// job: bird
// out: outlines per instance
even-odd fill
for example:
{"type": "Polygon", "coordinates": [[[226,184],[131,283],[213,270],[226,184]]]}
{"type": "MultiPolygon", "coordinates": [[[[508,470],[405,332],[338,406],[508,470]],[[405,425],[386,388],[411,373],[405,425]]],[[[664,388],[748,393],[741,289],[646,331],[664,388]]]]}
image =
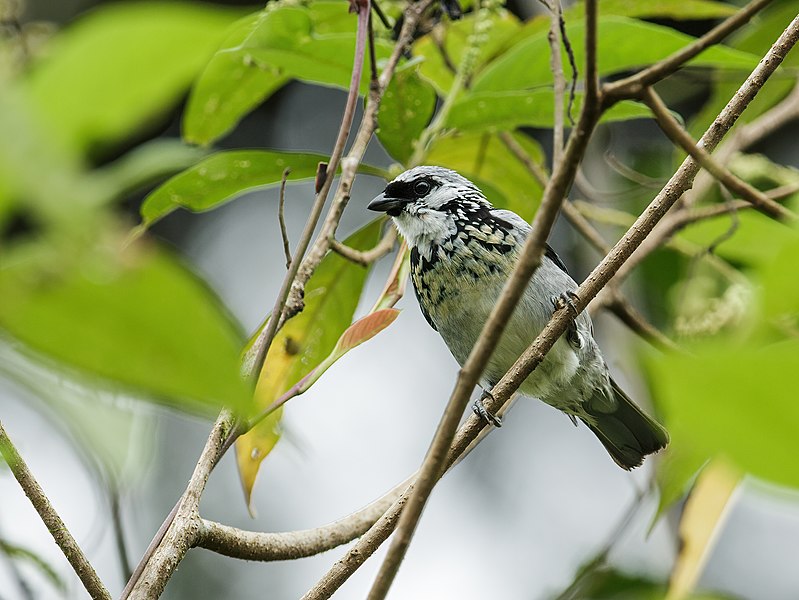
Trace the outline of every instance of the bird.
{"type": "MultiPolygon", "coordinates": [[[[512,211],[494,208],[476,185],[453,170],[435,166],[417,166],[398,175],[366,208],[388,214],[410,248],[411,278],[422,314],[431,327],[438,332],[461,367],[465,363],[515,265],[532,226],[512,211]]],[[[635,404],[612,378],[593,333],[591,317],[582,311],[575,318],[538,367],[524,381],[518,390],[522,395],[537,398],[567,414],[576,425],[580,420],[594,433],[616,463],[627,471],[642,464],[644,457],[665,448],[669,440],[667,430],[635,404]]],[[[535,271],[481,376],[480,384],[487,394],[547,324],[556,308],[571,302],[578,287],[555,252],[547,243],[539,268],[535,271]]],[[[482,406],[482,396],[475,404],[474,411],[499,427],[501,421],[482,406]]]]}

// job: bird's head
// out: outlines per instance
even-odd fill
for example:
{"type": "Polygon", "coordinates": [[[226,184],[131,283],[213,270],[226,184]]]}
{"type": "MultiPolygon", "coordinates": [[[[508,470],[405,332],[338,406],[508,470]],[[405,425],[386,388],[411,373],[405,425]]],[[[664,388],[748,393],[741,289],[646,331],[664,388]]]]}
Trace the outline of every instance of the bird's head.
{"type": "Polygon", "coordinates": [[[431,166],[419,166],[402,173],[387,185],[384,191],[370,202],[368,209],[376,211],[385,212],[392,217],[401,233],[412,247],[423,247],[427,245],[440,243],[457,232],[458,223],[468,219],[469,215],[492,209],[491,205],[479,189],[470,181],[452,170],[431,166]]]}

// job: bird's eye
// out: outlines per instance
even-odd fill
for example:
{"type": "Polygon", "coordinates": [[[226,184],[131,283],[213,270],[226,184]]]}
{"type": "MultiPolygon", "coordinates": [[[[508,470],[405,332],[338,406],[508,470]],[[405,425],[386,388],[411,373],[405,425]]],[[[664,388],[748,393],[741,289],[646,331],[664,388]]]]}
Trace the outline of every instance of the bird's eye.
{"type": "Polygon", "coordinates": [[[431,185],[428,181],[424,180],[419,180],[414,185],[414,192],[417,196],[421,197],[427,194],[431,190],[431,185]]]}

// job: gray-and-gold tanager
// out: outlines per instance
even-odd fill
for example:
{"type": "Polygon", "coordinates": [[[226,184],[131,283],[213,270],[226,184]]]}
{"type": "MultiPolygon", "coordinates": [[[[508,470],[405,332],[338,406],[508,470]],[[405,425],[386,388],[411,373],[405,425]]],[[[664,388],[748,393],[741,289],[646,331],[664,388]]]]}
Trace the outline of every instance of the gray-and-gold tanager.
{"type": "MultiPolygon", "coordinates": [[[[389,213],[411,249],[412,279],[424,317],[440,334],[460,365],[465,362],[510,273],[532,227],[512,211],[495,209],[474,184],[454,171],[438,167],[422,166],[404,172],[387,185],[386,189],[369,204],[370,209],[389,213]]],[[[644,457],[665,447],[669,437],[664,428],[638,408],[611,378],[599,348],[593,337],[590,317],[584,312],[577,316],[572,327],[557,341],[538,368],[523,382],[519,390],[524,395],[538,398],[575,419],[580,419],[593,431],[619,466],[630,469],[640,465],[644,457]]],[[[494,386],[550,320],[555,305],[578,288],[553,250],[548,245],[541,264],[534,274],[484,372],[481,383],[486,390],[494,386]]]]}

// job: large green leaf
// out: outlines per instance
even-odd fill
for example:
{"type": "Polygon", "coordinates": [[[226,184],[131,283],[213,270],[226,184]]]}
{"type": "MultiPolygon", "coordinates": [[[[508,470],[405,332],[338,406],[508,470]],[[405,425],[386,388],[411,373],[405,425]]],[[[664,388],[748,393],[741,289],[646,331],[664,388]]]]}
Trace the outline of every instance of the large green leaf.
{"type": "MultiPolygon", "coordinates": [[[[598,69],[600,77],[647,65],[662,59],[692,42],[693,38],[669,28],[623,17],[600,17],[598,25],[598,69]]],[[[521,90],[551,84],[552,78],[549,62],[549,48],[546,32],[542,31],[531,35],[494,61],[477,77],[472,89],[476,92],[521,90]]],[[[758,62],[758,57],[722,46],[713,46],[686,64],[696,66],[751,70],[758,62]]],[[[567,28],[578,66],[584,64],[585,58],[584,46],[585,28],[584,23],[572,23],[567,28]]],[[[568,71],[569,67],[564,61],[564,69],[568,71]]]]}
{"type": "Polygon", "coordinates": [[[417,69],[409,68],[396,73],[392,79],[380,104],[377,135],[382,145],[393,158],[405,164],[413,153],[415,143],[431,119],[436,105],[436,94],[432,87],[424,80],[419,77],[417,69]]]}
{"type": "Polygon", "coordinates": [[[243,340],[239,330],[210,290],[164,249],[140,242],[115,252],[100,244],[74,254],[39,245],[6,253],[0,273],[0,328],[35,351],[69,368],[142,392],[182,409],[211,414],[224,405],[240,411],[249,404],[251,391],[239,375],[239,355],[243,340]]]}
{"type": "MultiPolygon", "coordinates": [[[[495,133],[456,133],[437,140],[426,157],[427,163],[447,167],[457,171],[476,183],[495,206],[512,210],[527,220],[531,219],[540,202],[542,191],[541,185],[512,153],[495,133]]],[[[533,160],[542,165],[544,158],[543,152],[537,142],[526,136],[514,133],[515,140],[520,143],[533,160]]]]}
{"type": "Polygon", "coordinates": [[[743,470],[776,483],[799,487],[799,464],[795,459],[796,432],[799,428],[799,404],[795,400],[795,374],[799,368],[799,343],[795,340],[758,348],[754,343],[734,344],[720,340],[703,344],[691,356],[675,355],[660,356],[648,364],[659,406],[663,412],[672,437],[672,446],[679,456],[681,464],[698,464],[711,457],[719,455],[725,456],[743,470]]]}
{"type": "MultiPolygon", "coordinates": [[[[148,226],[180,207],[195,212],[210,210],[254,188],[278,185],[286,168],[290,168],[289,181],[314,178],[319,163],[328,161],[326,155],[259,150],[220,151],[170,179],[145,198],[140,211],[144,226],[148,226]]],[[[361,164],[357,172],[379,176],[383,176],[383,170],[361,164]]]]}
{"type": "MultiPolygon", "coordinates": [[[[453,104],[446,125],[465,131],[500,130],[512,130],[521,126],[548,128],[554,125],[554,93],[550,88],[518,92],[489,92],[466,94],[453,104]]],[[[608,111],[603,114],[602,121],[607,122],[651,117],[651,113],[645,105],[630,101],[625,101],[616,104],[608,111]]],[[[577,94],[572,109],[575,118],[581,109],[583,94],[577,94]]],[[[566,97],[564,104],[569,103],[566,97]]]]}
{"type": "MultiPolygon", "coordinates": [[[[351,22],[350,32],[318,33],[313,20],[314,15],[309,9],[298,6],[279,5],[273,10],[267,9],[258,23],[241,47],[242,51],[259,66],[276,69],[296,79],[347,89],[351,79],[356,41],[356,14],[347,15],[351,22]]],[[[393,45],[379,38],[375,42],[375,54],[378,61],[388,58],[393,45]]],[[[362,94],[368,93],[369,69],[364,67],[360,90],[362,94]]],[[[346,12],[347,4],[340,4],[340,10],[346,12]]]]}
{"type": "Polygon", "coordinates": [[[183,118],[183,136],[189,142],[204,145],[210,144],[228,132],[247,114],[288,81],[290,77],[276,68],[265,65],[256,65],[241,46],[260,23],[260,12],[239,21],[207,65],[193,86],[183,118]]]}
{"type": "MultiPolygon", "coordinates": [[[[257,383],[255,397],[256,407],[262,411],[312,370],[333,351],[341,335],[349,327],[369,270],[331,252],[322,261],[305,288],[305,309],[282,327],[271,345],[257,383]]],[[[280,411],[276,411],[236,441],[238,466],[247,503],[251,506],[251,494],[261,463],[280,438],[280,411]]],[[[383,219],[378,219],[350,236],[344,243],[360,251],[373,247],[379,238],[383,219]]]]}
{"type": "Polygon", "coordinates": [[[49,49],[48,58],[35,66],[27,83],[34,105],[40,111],[55,136],[84,151],[96,144],[112,144],[133,133],[170,109],[178,101],[219,43],[221,35],[241,13],[205,4],[169,1],[146,1],[109,4],[95,10],[56,36],[49,49]]]}

